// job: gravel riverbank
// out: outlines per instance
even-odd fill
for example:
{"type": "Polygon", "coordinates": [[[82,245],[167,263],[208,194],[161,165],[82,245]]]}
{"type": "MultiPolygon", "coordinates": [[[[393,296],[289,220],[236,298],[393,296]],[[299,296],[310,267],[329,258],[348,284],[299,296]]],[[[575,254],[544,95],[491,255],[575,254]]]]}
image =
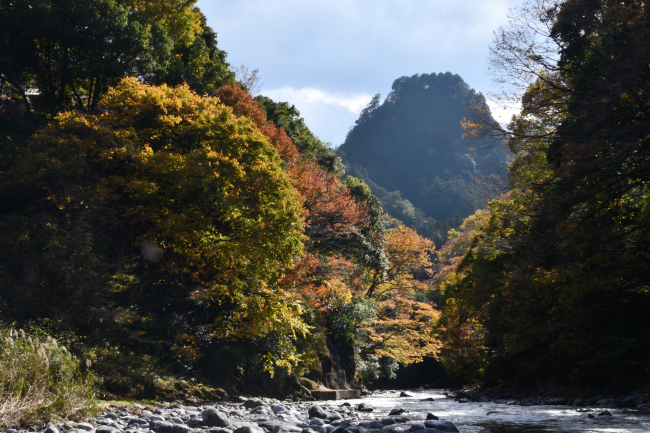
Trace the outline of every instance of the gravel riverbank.
{"type": "Polygon", "coordinates": [[[236,403],[219,403],[196,406],[169,404],[154,408],[135,404],[130,406],[112,405],[106,408],[102,413],[86,422],[68,422],[50,425],[42,428],[32,427],[23,430],[7,429],[5,433],[26,433],[30,432],[53,433],[371,433],[395,433],[418,432],[424,433],[459,432],[452,422],[437,419],[432,413],[425,421],[413,422],[399,411],[391,416],[385,416],[374,419],[360,418],[360,412],[369,414],[374,408],[361,404],[355,407],[347,403],[336,405],[322,406],[313,402],[281,402],[276,400],[255,398],[236,403]]]}

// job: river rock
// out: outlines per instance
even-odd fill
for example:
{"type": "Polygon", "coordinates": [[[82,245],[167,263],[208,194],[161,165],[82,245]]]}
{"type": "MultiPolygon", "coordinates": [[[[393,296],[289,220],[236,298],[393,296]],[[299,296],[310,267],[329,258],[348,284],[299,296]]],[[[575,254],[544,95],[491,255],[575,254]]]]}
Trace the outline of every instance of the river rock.
{"type": "Polygon", "coordinates": [[[372,422],[360,424],[360,426],[362,426],[368,429],[381,429],[382,427],[382,423],[379,421],[372,421],[372,422]]]}
{"type": "Polygon", "coordinates": [[[268,407],[264,406],[259,406],[252,408],[249,412],[250,414],[257,415],[271,416],[273,413],[268,407]]]}
{"type": "MultiPolygon", "coordinates": [[[[118,433],[122,431],[118,428],[113,426],[105,425],[101,425],[96,429],[96,433],[118,433]]],[[[181,433],[179,432],[158,432],[161,433],[181,433]]]]}
{"type": "Polygon", "coordinates": [[[185,421],[185,424],[192,428],[195,428],[200,427],[204,425],[203,422],[202,417],[198,416],[193,416],[191,417],[185,421]]]}
{"type": "Polygon", "coordinates": [[[425,429],[425,428],[424,424],[414,424],[410,426],[409,431],[412,432],[423,430],[425,429]]]}
{"type": "Polygon", "coordinates": [[[393,418],[389,417],[383,417],[385,418],[381,418],[381,422],[384,426],[396,424],[396,422],[393,418]]]}
{"type": "Polygon", "coordinates": [[[57,427],[52,425],[50,425],[42,432],[45,433],[60,433],[57,427]]]}
{"type": "Polygon", "coordinates": [[[272,409],[273,413],[277,415],[278,413],[283,412],[288,410],[282,405],[279,404],[277,405],[272,406],[272,409]]]}
{"type": "MultiPolygon", "coordinates": [[[[188,426],[180,424],[176,424],[166,421],[162,421],[156,420],[151,422],[149,428],[156,433],[188,433],[192,430],[188,426]]],[[[98,428],[97,433],[117,433],[115,432],[100,432],[98,428]]]]}
{"type": "Polygon", "coordinates": [[[333,411],[329,411],[327,414],[327,419],[331,421],[339,420],[343,419],[343,417],[340,413],[333,411]]]}
{"type": "Polygon", "coordinates": [[[309,424],[312,425],[317,426],[321,426],[325,424],[326,423],[322,420],[324,419],[316,418],[310,418],[309,420],[309,424]]]}
{"type": "Polygon", "coordinates": [[[374,408],[371,407],[364,403],[360,403],[357,407],[357,411],[364,412],[370,412],[374,411],[374,408]]]}
{"type": "Polygon", "coordinates": [[[404,416],[394,417],[395,422],[400,424],[410,422],[410,419],[407,417],[404,416]]]}
{"type": "Polygon", "coordinates": [[[231,425],[231,424],[227,416],[213,407],[207,407],[201,414],[202,419],[204,425],[210,427],[227,427],[231,425]]]}
{"type": "Polygon", "coordinates": [[[421,401],[427,401],[431,402],[435,401],[435,398],[431,397],[423,399],[419,400],[421,401]]]}
{"type": "Polygon", "coordinates": [[[314,418],[327,419],[328,417],[328,412],[326,411],[321,407],[317,405],[313,405],[315,406],[310,407],[308,411],[308,414],[310,418],[314,418]]]}
{"type": "Polygon", "coordinates": [[[460,432],[453,423],[449,421],[435,420],[428,420],[424,422],[426,428],[431,428],[436,429],[442,432],[460,432]]]}
{"type": "Polygon", "coordinates": [[[401,392],[400,393],[400,397],[411,397],[413,396],[403,391],[401,392]]]}
{"type": "Polygon", "coordinates": [[[387,427],[383,427],[380,431],[382,433],[407,433],[410,431],[402,429],[401,429],[397,427],[389,426],[385,426],[387,427]]]}
{"type": "Polygon", "coordinates": [[[439,420],[439,417],[438,417],[432,413],[427,413],[426,420],[439,420]]]}
{"type": "Polygon", "coordinates": [[[253,398],[247,400],[243,403],[243,407],[247,409],[252,409],[256,407],[264,406],[264,402],[259,399],[253,398]]]}
{"type": "Polygon", "coordinates": [[[548,398],[550,399],[546,399],[544,403],[547,405],[564,405],[567,403],[567,399],[565,398],[548,398]]]}
{"type": "Polygon", "coordinates": [[[249,425],[245,426],[243,426],[236,429],[233,433],[266,433],[265,430],[257,426],[249,425]]]}
{"type": "Polygon", "coordinates": [[[201,433],[233,433],[233,430],[227,428],[219,427],[211,427],[213,428],[206,429],[201,431],[201,433]]]}
{"type": "Polygon", "coordinates": [[[400,408],[395,408],[397,409],[394,409],[389,412],[389,416],[400,415],[401,415],[405,412],[408,412],[408,410],[400,408]]]}
{"type": "Polygon", "coordinates": [[[301,432],[302,428],[298,427],[295,425],[285,422],[276,420],[258,420],[258,425],[263,428],[269,430],[273,433],[284,432],[282,433],[301,432]]]}
{"type": "Polygon", "coordinates": [[[598,417],[605,416],[612,416],[612,415],[609,411],[605,410],[605,411],[599,413],[598,416],[598,417]]]}

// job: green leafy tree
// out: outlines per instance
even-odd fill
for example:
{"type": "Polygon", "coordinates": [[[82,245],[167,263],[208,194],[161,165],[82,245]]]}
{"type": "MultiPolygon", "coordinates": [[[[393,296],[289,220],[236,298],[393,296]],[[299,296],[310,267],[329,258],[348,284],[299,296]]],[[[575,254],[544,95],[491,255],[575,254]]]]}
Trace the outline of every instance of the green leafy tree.
{"type": "Polygon", "coordinates": [[[495,65],[501,65],[503,73],[528,84],[522,99],[523,112],[510,123],[509,146],[516,156],[510,169],[513,190],[490,204],[491,215],[475,239],[468,254],[461,261],[455,279],[446,286],[448,300],[442,322],[448,344],[442,351],[450,365],[466,375],[495,381],[510,378],[520,382],[552,381],[560,384],[634,386],[650,382],[645,366],[650,326],[646,312],[650,305],[647,287],[648,216],[647,163],[646,146],[648,83],[645,63],[637,60],[647,57],[648,21],[645,3],[568,0],[560,3],[540,0],[529,2],[510,27],[498,33],[494,47],[495,65]]]}
{"type": "Polygon", "coordinates": [[[260,95],[255,98],[260,106],[266,113],[268,121],[278,126],[282,127],[300,151],[303,154],[316,160],[318,164],[329,172],[342,175],[344,170],[340,159],[332,149],[331,144],[323,142],[312,133],[306,125],[303,118],[300,117],[300,113],[294,105],[290,105],[286,102],[276,102],[267,97],[260,95]]]}
{"type": "Polygon", "coordinates": [[[6,1],[0,2],[0,84],[8,84],[17,97],[27,101],[27,93],[34,93],[35,110],[53,115],[61,110],[72,108],[94,109],[105,91],[125,76],[136,76],[153,83],[181,84],[185,81],[195,90],[201,93],[213,91],[222,84],[234,81],[234,74],[228,70],[224,52],[216,48],[216,34],[205,25],[205,18],[194,6],[195,1],[159,0],[154,1],[114,0],[69,1],[33,0],[6,1]]]}

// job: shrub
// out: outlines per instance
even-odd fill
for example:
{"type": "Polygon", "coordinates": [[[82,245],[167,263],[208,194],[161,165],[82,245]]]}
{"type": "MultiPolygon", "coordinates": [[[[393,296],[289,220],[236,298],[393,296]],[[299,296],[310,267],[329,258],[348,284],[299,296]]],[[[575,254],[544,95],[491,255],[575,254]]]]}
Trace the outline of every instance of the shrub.
{"type": "Polygon", "coordinates": [[[46,422],[54,417],[69,418],[78,418],[94,411],[96,407],[93,390],[93,378],[92,373],[83,374],[80,370],[79,361],[54,339],[49,337],[40,340],[36,336],[28,335],[22,330],[5,329],[0,328],[0,426],[6,427],[29,423],[46,422]]]}

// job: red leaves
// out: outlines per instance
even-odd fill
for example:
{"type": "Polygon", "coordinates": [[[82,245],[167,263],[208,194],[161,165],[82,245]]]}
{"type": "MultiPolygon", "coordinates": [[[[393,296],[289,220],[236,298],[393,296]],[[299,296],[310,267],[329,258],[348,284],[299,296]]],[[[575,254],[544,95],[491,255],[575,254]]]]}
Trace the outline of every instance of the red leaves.
{"type": "Polygon", "coordinates": [[[349,237],[356,231],[369,224],[370,220],[365,203],[356,203],[350,194],[349,190],[341,185],[340,178],[324,171],[315,162],[308,160],[301,160],[289,166],[289,175],[305,201],[305,207],[308,212],[306,219],[306,233],[312,241],[317,250],[319,243],[349,237]]]}
{"type": "Polygon", "coordinates": [[[306,233],[311,241],[311,249],[318,250],[322,248],[332,250],[332,242],[350,238],[355,232],[370,224],[370,217],[365,203],[358,203],[352,198],[348,189],[343,187],[339,176],[329,174],[311,159],[302,158],[295,145],[282,127],[267,123],[266,115],[249,93],[235,84],[222,87],[216,92],[222,103],[233,109],[234,115],[247,117],[257,125],[277,151],[279,155],[287,164],[288,174],[304,201],[306,226],[306,233]]]}

